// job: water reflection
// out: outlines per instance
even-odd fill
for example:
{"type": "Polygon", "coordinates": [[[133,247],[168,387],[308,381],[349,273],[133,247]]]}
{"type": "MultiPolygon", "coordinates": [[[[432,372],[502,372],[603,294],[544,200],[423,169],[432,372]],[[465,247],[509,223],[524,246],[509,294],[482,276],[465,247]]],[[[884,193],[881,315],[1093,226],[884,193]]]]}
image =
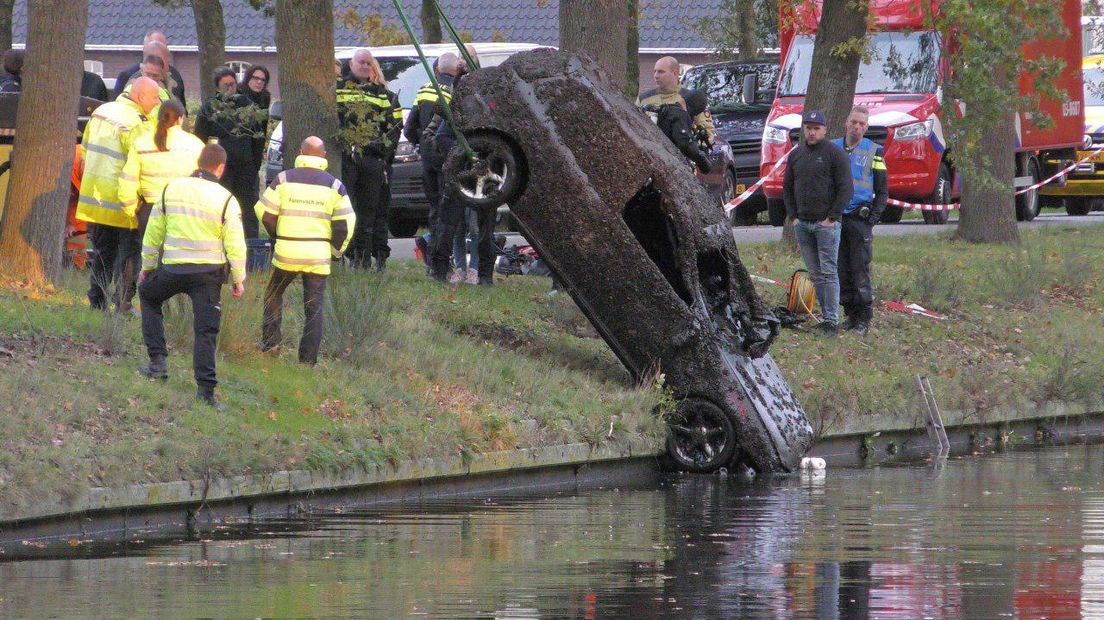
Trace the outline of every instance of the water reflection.
{"type": "Polygon", "coordinates": [[[224,530],[201,542],[76,551],[83,556],[57,560],[0,564],[0,614],[5,617],[76,616],[114,617],[271,616],[568,618],[993,618],[1071,618],[1104,616],[1104,447],[1075,447],[950,461],[942,469],[922,467],[830,471],[826,475],[749,483],[732,478],[675,477],[656,488],[605,490],[545,499],[446,502],[417,507],[356,510],[308,521],[281,521],[224,530]]]}

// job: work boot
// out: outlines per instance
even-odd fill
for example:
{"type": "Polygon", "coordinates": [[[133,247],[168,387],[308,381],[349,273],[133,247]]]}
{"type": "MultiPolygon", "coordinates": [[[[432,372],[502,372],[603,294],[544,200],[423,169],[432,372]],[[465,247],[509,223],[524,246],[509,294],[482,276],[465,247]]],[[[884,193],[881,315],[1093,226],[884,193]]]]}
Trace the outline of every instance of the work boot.
{"type": "Polygon", "coordinates": [[[144,376],[151,379],[155,379],[164,381],[168,379],[167,368],[167,362],[165,356],[155,356],[150,358],[150,363],[146,366],[140,367],[139,372],[144,376]]]}
{"type": "Polygon", "coordinates": [[[856,335],[860,337],[865,337],[869,331],[870,325],[868,321],[859,320],[854,322],[852,326],[848,328],[851,331],[856,335]]]}
{"type": "Polygon", "coordinates": [[[822,321],[813,328],[813,331],[821,335],[829,337],[837,337],[839,329],[836,323],[828,321],[822,321]]]}
{"type": "Polygon", "coordinates": [[[214,387],[206,386],[199,386],[196,397],[197,401],[201,402],[211,407],[220,413],[226,412],[226,406],[215,396],[214,387]]]}

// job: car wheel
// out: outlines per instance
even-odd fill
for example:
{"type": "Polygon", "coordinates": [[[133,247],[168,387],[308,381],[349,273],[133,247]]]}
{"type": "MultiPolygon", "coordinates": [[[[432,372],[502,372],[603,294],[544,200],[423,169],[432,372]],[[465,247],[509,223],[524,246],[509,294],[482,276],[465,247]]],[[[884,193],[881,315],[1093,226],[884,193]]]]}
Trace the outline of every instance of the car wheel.
{"type": "Polygon", "coordinates": [[[475,208],[497,207],[514,201],[524,189],[524,168],[520,152],[502,136],[486,132],[474,132],[465,136],[477,158],[471,159],[466,156],[464,150],[458,145],[451,150],[445,162],[443,172],[450,185],[454,188],[457,199],[467,206],[475,208]]]}
{"type": "MultiPolygon", "coordinates": [[[[931,204],[949,204],[951,199],[951,177],[949,168],[945,163],[941,163],[938,170],[935,187],[927,202],[931,204]]],[[[930,224],[939,225],[946,224],[949,218],[949,211],[923,211],[922,214],[925,224],[930,224]]]]}
{"type": "Polygon", "coordinates": [[[736,178],[734,172],[730,169],[726,169],[720,195],[720,200],[722,208],[728,203],[732,201],[737,196],[736,189],[736,178]]]}
{"type": "Polygon", "coordinates": [[[390,232],[393,237],[400,238],[412,237],[416,234],[420,224],[416,221],[401,220],[389,222],[388,227],[390,232]]]}
{"type": "MultiPolygon", "coordinates": [[[[1040,209],[1039,194],[1039,189],[1037,188],[1024,193],[1016,197],[1016,212],[1017,220],[1022,221],[1032,221],[1038,214],[1040,209]]],[[[1037,183],[1040,178],[1040,171],[1038,161],[1033,157],[1029,157],[1027,161],[1025,169],[1022,174],[1031,178],[1031,184],[1037,183]]]]}
{"type": "Polygon", "coordinates": [[[667,445],[669,454],[682,470],[694,472],[710,472],[728,464],[734,454],[737,444],[737,438],[733,422],[720,408],[708,401],[698,398],[688,398],[679,402],[675,412],[670,415],[667,421],[669,431],[667,445]]]}
{"type": "Polygon", "coordinates": [[[1065,199],[1065,209],[1068,215],[1075,216],[1080,216],[1087,215],[1090,211],[1092,207],[1092,199],[1080,197],[1070,197],[1065,199]]]}
{"type": "Polygon", "coordinates": [[[784,202],[778,199],[773,199],[767,198],[767,208],[770,224],[777,227],[785,225],[786,213],[784,202]]]}

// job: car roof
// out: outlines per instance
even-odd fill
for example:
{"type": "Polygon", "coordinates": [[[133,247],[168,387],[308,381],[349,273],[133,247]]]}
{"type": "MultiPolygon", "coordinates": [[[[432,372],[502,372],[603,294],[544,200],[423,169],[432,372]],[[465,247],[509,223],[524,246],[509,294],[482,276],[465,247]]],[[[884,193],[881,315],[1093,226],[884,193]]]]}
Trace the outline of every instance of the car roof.
{"type": "MultiPolygon", "coordinates": [[[[522,43],[498,43],[492,42],[480,43],[473,43],[476,51],[479,55],[499,53],[514,53],[550,46],[522,43]]],[[[412,45],[367,47],[376,58],[402,57],[417,56],[417,49],[412,45]]],[[[422,50],[428,58],[435,58],[447,52],[457,52],[457,45],[450,43],[421,45],[422,50]]],[[[350,59],[358,48],[342,48],[337,51],[335,58],[339,60],[350,59]]]]}

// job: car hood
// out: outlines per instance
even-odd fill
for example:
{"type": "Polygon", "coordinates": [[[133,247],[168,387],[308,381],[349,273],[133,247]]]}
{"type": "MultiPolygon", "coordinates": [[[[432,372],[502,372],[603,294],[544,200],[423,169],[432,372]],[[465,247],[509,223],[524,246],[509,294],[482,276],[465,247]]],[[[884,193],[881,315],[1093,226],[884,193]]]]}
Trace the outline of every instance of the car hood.
{"type": "Polygon", "coordinates": [[[713,120],[717,135],[728,142],[753,140],[757,141],[761,139],[765,123],[770,111],[769,105],[755,105],[753,106],[723,106],[715,108],[712,114],[713,120]]]}

